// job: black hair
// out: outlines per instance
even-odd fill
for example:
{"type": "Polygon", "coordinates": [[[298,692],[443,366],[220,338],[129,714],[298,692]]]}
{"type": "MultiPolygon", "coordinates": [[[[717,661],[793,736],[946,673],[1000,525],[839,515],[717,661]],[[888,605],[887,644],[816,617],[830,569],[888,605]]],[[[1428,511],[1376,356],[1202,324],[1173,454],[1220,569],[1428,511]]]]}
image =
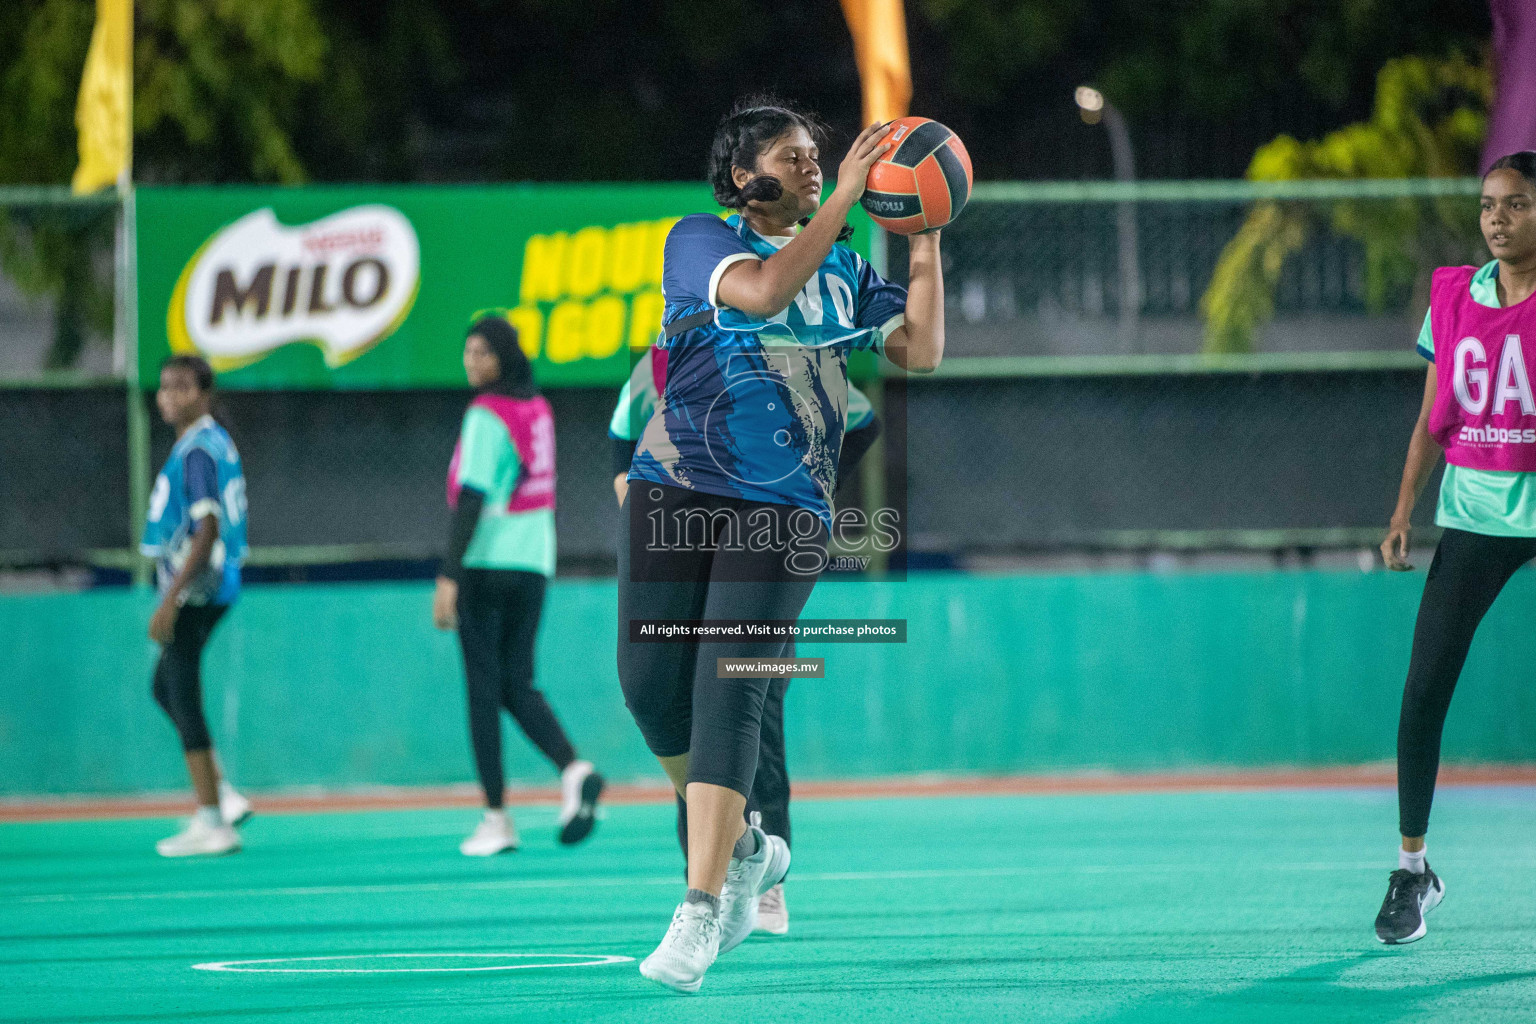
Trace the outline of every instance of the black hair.
{"type": "Polygon", "coordinates": [[[184,354],[176,354],[163,359],[160,369],[162,373],[169,369],[183,369],[191,374],[199,391],[210,392],[214,390],[215,380],[213,371],[209,363],[200,356],[184,354]]]}
{"type": "Polygon", "coordinates": [[[538,393],[533,381],[532,367],[520,345],[516,328],[502,316],[486,316],[472,324],[466,336],[479,334],[499,362],[499,377],[483,387],[482,391],[507,395],[514,398],[527,399],[535,397],[538,393]]]}
{"type": "Polygon", "coordinates": [[[210,364],[200,356],[188,354],[175,354],[164,359],[159,370],[176,369],[185,370],[191,375],[198,390],[203,393],[212,395],[213,399],[210,404],[210,415],[227,431],[231,431],[231,420],[222,403],[215,393],[215,374],[210,364]]]}
{"type": "MultiPolygon", "coordinates": [[[[739,101],[718,125],[712,142],[708,164],[708,176],[716,202],[725,208],[743,210],[753,201],[773,203],[783,196],[783,184],[773,175],[755,174],[758,158],[772,143],[796,127],[803,128],[819,147],[828,135],[828,128],[817,116],[770,95],[757,95],[739,101]],[[732,173],[736,166],[755,173],[743,187],[736,186],[732,173]]],[[[852,227],[845,224],[837,237],[840,242],[852,237],[852,227]]]]}
{"type": "Polygon", "coordinates": [[[1521,175],[1532,187],[1536,189],[1536,151],[1526,150],[1507,155],[1495,161],[1484,176],[1484,181],[1493,171],[1507,169],[1512,170],[1521,175]]]}

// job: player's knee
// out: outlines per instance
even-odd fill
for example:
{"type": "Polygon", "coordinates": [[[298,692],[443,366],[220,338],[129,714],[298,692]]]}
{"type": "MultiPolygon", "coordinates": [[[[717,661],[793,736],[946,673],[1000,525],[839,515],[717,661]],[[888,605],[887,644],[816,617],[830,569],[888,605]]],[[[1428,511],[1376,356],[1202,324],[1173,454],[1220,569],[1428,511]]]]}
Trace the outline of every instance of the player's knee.
{"type": "Polygon", "coordinates": [[[542,693],[531,684],[531,675],[519,678],[515,677],[509,680],[504,691],[504,699],[508,710],[515,713],[536,708],[545,703],[542,693]]]}
{"type": "Polygon", "coordinates": [[[178,729],[184,753],[197,753],[211,750],[211,738],[199,715],[196,720],[184,723],[178,723],[178,729]]]}

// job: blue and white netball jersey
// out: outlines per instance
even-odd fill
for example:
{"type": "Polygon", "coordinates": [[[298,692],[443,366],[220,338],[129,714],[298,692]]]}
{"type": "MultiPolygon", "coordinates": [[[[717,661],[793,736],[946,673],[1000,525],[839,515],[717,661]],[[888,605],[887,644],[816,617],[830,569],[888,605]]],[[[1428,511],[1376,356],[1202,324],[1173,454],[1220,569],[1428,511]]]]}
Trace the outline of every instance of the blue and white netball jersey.
{"type": "Polygon", "coordinates": [[[157,560],[157,580],[163,593],[185,562],[197,523],[210,514],[218,516],[219,536],[207,566],[187,590],[185,604],[232,604],[240,594],[240,566],[247,554],[246,531],[247,505],[241,459],[229,434],[210,416],[203,416],[176,442],[152,492],[141,551],[157,560]]]}
{"type": "MultiPolygon", "coordinates": [[[[626,441],[637,441],[646,424],[658,408],[664,373],[657,373],[654,361],[654,349],[648,349],[636,363],[629,378],[622,387],[609,424],[609,437],[626,441]]],[[[848,386],[847,418],[845,432],[853,432],[867,425],[875,416],[870,398],[851,382],[848,386]]]]}
{"type": "Polygon", "coordinates": [[[725,220],[702,213],[681,219],[669,233],[664,250],[663,291],[666,302],[663,324],[710,309],[714,322],[657,342],[667,353],[666,386],[659,406],[642,431],[628,478],[761,502],[799,506],[815,511],[829,526],[838,459],[848,414],[847,354],[853,349],[882,349],[886,338],[904,323],[906,290],[883,280],[863,258],[838,244],[788,307],[766,320],[718,303],[720,275],[735,262],[767,259],[791,239],[760,236],[737,214],[725,220]]]}

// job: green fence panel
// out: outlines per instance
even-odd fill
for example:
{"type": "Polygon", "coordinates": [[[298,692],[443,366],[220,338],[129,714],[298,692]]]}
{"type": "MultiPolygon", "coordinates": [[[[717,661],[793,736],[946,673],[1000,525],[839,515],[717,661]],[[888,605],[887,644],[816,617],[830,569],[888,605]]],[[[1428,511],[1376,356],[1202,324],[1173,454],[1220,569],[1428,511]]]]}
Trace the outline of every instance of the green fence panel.
{"type": "MultiPolygon", "coordinates": [[[[889,584],[822,583],[805,616],[906,618],[907,644],[806,644],[800,653],[827,658],[827,679],[795,682],[786,712],[791,771],[800,780],[934,772],[960,774],[1325,766],[1390,760],[1421,574],[1299,572],[982,576],[936,572],[889,584]]],[[[430,590],[422,584],[252,586],[211,643],[205,662],[209,722],[233,778],[252,789],[437,785],[472,779],[459,660],[454,638],[429,626],[430,590]]],[[[9,681],[0,692],[0,795],[153,792],[186,786],[174,735],[148,695],[155,650],[143,634],[153,598],[130,590],[0,598],[0,657],[9,681]]],[[[615,780],[661,780],[623,705],[614,668],[615,589],[611,581],[560,581],[550,590],[539,643],[538,680],[580,748],[615,780]]],[[[1445,758],[1464,762],[1517,762],[1536,752],[1535,636],[1522,626],[1536,610],[1536,573],[1520,573],[1489,615],[1472,655],[1446,733],[1445,758]]],[[[509,779],[517,784],[552,785],[555,773],[527,743],[512,737],[505,746],[509,779]]]]}

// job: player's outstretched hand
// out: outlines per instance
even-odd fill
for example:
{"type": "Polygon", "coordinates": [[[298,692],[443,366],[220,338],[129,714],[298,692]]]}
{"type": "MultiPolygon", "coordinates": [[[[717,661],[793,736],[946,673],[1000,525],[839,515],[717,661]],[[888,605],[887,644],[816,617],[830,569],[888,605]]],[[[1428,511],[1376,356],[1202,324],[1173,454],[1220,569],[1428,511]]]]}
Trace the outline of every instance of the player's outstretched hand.
{"type": "Polygon", "coordinates": [[[1394,571],[1408,571],[1414,568],[1407,560],[1411,530],[1411,526],[1406,522],[1393,519],[1386,536],[1379,546],[1387,568],[1394,571]]]}
{"type": "Polygon", "coordinates": [[[869,169],[887,152],[892,148],[892,144],[880,142],[888,123],[875,122],[863,130],[855,140],[839,166],[835,194],[840,194],[850,207],[864,194],[869,169]]]}

